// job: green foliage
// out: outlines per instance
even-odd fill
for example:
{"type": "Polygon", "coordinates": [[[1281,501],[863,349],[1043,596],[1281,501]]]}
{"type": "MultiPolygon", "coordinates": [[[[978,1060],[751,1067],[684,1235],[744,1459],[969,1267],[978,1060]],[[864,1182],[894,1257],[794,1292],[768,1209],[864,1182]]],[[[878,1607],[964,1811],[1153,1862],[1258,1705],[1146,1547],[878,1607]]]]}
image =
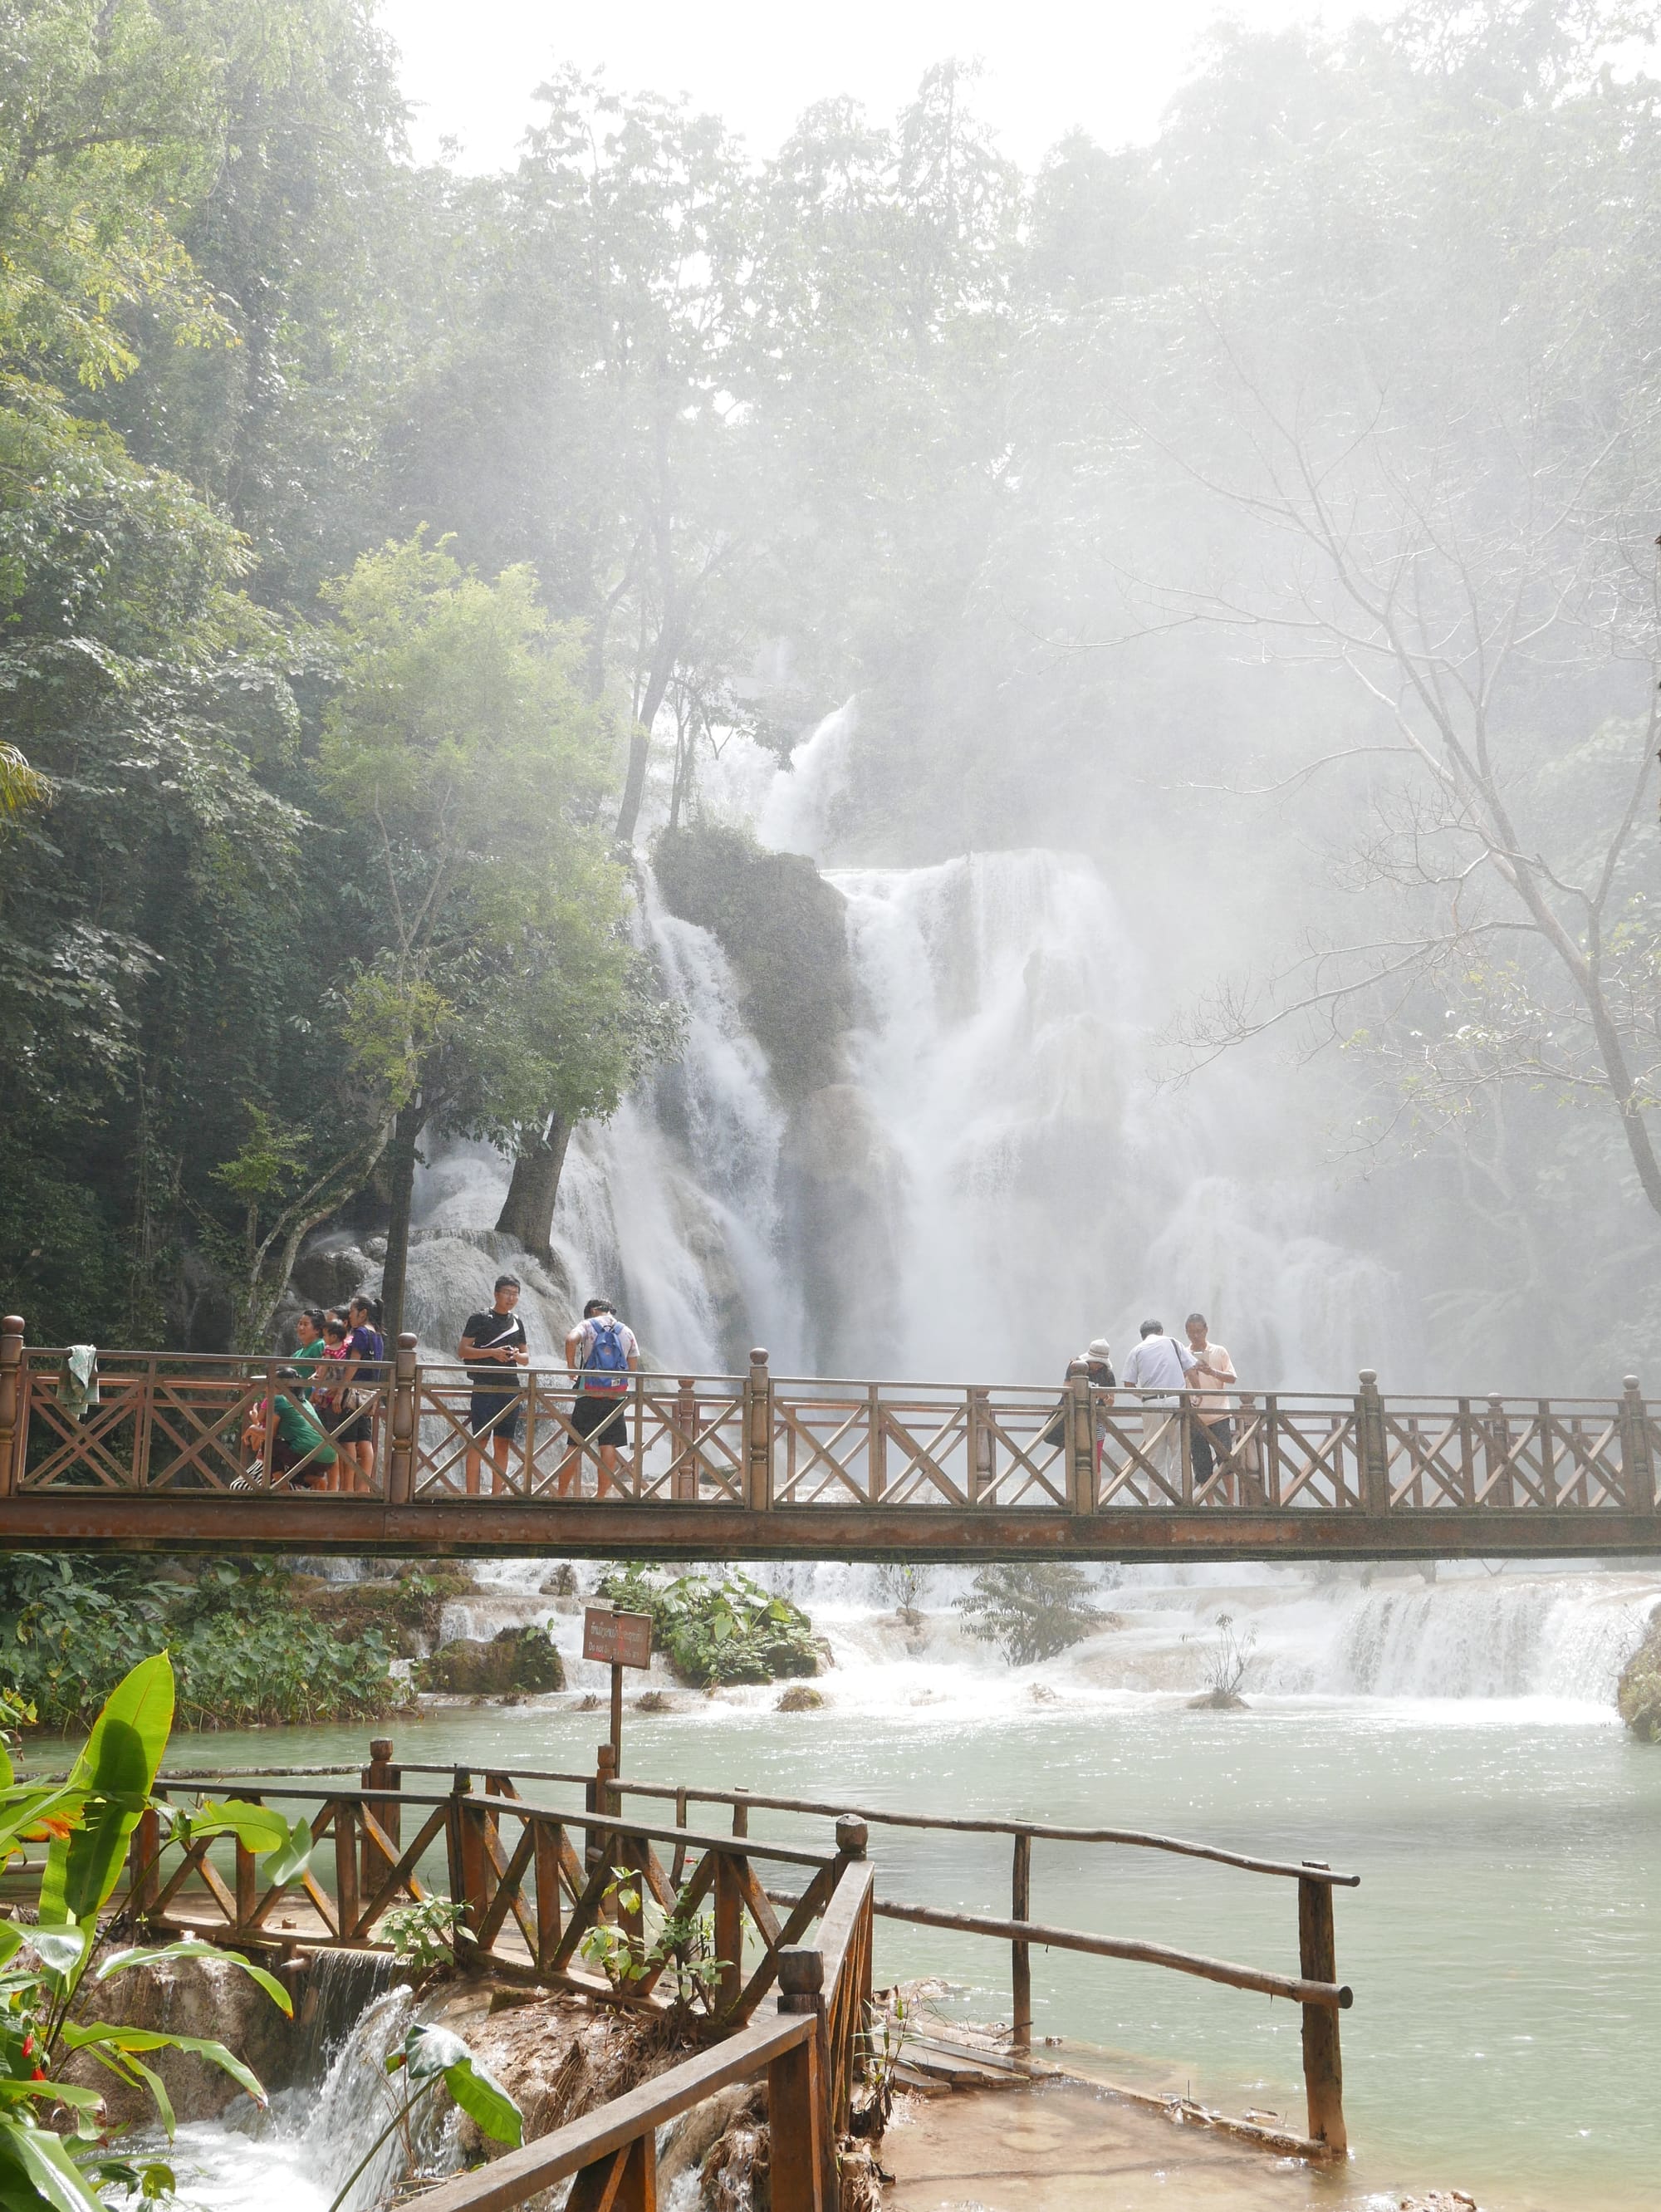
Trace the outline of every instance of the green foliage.
{"type": "MultiPolygon", "coordinates": [[[[100,1948],[98,1919],[122,1875],[130,1837],[147,1807],[167,1822],[156,1868],[169,1849],[229,1835],[265,1858],[259,1872],[267,1881],[298,1878],[310,1853],[309,1826],[301,1850],[280,1815],[239,1801],[164,1807],[150,1796],[171,1730],[174,1683],[165,1653],[142,1660],[112,1691],[68,1779],[61,1784],[20,1783],[0,1755],[0,1866],[18,1856],[25,1842],[47,1842],[33,1926],[0,1923],[0,2195],[9,2205],[52,2204],[61,2212],[98,2212],[106,2189],[130,2189],[146,2200],[169,2191],[173,2179],[166,2164],[113,2151],[100,2129],[97,2092],[56,2077],[63,2059],[82,2055],[128,2085],[148,2089],[170,2137],[174,2118],[164,2085],[149,2061],[164,2051],[188,2051],[224,2071],[261,2106],[265,2095],[252,2072],[221,2042],[88,2019],[75,1999],[100,1948]]],[[[246,1971],[286,2013],[293,2009],[287,1990],[264,1970],[197,1940],[129,1948],[100,1959],[94,1979],[100,1984],[156,1961],[214,1955],[246,1971]]]]}
{"type": "Polygon", "coordinates": [[[408,2029],[403,2045],[390,2054],[385,2063],[389,2074],[403,2071],[409,2087],[404,2100],[343,2184],[330,2207],[330,2212],[340,2212],[358,2179],[393,2133],[406,2132],[415,2106],[441,2086],[488,2139],[514,2148],[523,2139],[523,2118],[516,2103],[475,2057],[462,2039],[438,2024],[416,2022],[408,2029]]]}
{"type": "Polygon", "coordinates": [[[696,2002],[712,2014],[724,1963],[716,1957],[713,1915],[698,1913],[682,1892],[667,1913],[648,1895],[639,1875],[627,1868],[613,1868],[604,1896],[614,1914],[639,1921],[638,1928],[620,1924],[616,1918],[597,1921],[585,1931],[579,1944],[579,1955],[603,1972],[614,1990],[625,1990],[648,1980],[659,1990],[667,1984],[674,2006],[683,2014],[696,2002]]]}
{"type": "Polygon", "coordinates": [[[621,1609],[651,1613],[656,1649],[665,1656],[679,1680],[694,1686],[755,1683],[816,1674],[820,1663],[809,1618],[786,1599],[771,1596],[749,1577],[735,1571],[716,1581],[694,1573],[664,1583],[652,1570],[634,1562],[602,1576],[598,1590],[621,1609]]]}
{"type": "Polygon", "coordinates": [[[1045,1562],[1032,1564],[997,1564],[977,1571],[969,1591],[955,1601],[968,1636],[996,1645],[1012,1666],[1026,1666],[1050,1658],[1098,1632],[1102,1618],[1091,1596],[1089,1581],[1082,1570],[1068,1563],[1045,1562]]]}
{"type": "Polygon", "coordinates": [[[195,1727],[236,1727],[382,1717],[400,1700],[390,1672],[391,1644],[373,1628],[355,1638],[338,1638],[294,1601],[288,1574],[264,1560],[208,1566],[193,1583],[157,1579],[149,1563],[12,1553],[0,1561],[0,1680],[33,1704],[41,1726],[69,1729],[89,1718],[140,1656],[164,1642],[171,1649],[180,1716],[195,1727]]]}
{"type": "Polygon", "coordinates": [[[388,1912],[380,1923],[379,1937],[389,1945],[397,1967],[421,1978],[453,1961],[455,1930],[464,1917],[461,1909],[448,1898],[431,1896],[388,1912]]]}

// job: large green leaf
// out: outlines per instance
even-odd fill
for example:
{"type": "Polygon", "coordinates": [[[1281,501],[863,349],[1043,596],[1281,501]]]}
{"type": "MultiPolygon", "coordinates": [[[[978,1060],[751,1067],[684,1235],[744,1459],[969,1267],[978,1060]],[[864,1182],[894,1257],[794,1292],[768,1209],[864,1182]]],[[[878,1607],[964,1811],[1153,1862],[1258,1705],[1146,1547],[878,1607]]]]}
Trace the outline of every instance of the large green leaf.
{"type": "Polygon", "coordinates": [[[66,2023],[60,2031],[60,2039],[65,2047],[73,2050],[105,2048],[128,2056],[139,2052],[173,2050],[193,2053],[227,2073],[263,2108],[268,2100],[257,2075],[222,2043],[211,2039],[141,2029],[114,2022],[66,2023]]]}
{"type": "Polygon", "coordinates": [[[39,2212],[44,2205],[52,2212],[105,2212],[98,2197],[94,2195],[58,2137],[6,2116],[0,2118],[0,2206],[3,2212],[39,2212]]]}
{"type": "Polygon", "coordinates": [[[462,2039],[439,2026],[418,2023],[409,2030],[402,2054],[396,2054],[391,2063],[406,2065],[411,2084],[421,2084],[441,2075],[455,2103],[493,2140],[516,2148],[523,2139],[523,2122],[519,2108],[509,2094],[479,2063],[462,2039]]]}
{"type": "Polygon", "coordinates": [[[130,1834],[149,1798],[171,1730],[174,1701],[173,1674],[165,1651],[136,1665],[111,1692],[71,1775],[69,1787],[89,1792],[83,1825],[66,1838],[55,1841],[49,1850],[39,1896],[39,1917],[42,1924],[94,1921],[117,1884],[130,1834]]]}
{"type": "Polygon", "coordinates": [[[286,1850],[290,1839],[289,1824],[274,1809],[235,1799],[224,1801],[204,1800],[190,1817],[189,1830],[192,1841],[215,1834],[234,1834],[246,1847],[260,1855],[286,1850]]]}
{"type": "Polygon", "coordinates": [[[180,1959],[209,1958],[220,1960],[246,1974],[270,1995],[282,2010],[292,2017],[293,2007],[291,1993],[276,1978],[241,1954],[200,1939],[184,1939],[163,1946],[130,1948],[111,1954],[96,1969],[94,1978],[100,1983],[132,1968],[160,1961],[180,1959]]]}

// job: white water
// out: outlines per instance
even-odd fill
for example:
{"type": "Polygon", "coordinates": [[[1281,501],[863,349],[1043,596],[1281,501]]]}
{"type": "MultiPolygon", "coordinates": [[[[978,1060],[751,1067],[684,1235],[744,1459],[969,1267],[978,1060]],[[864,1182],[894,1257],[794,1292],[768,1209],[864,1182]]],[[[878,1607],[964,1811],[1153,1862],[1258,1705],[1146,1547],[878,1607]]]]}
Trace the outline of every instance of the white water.
{"type": "MultiPolygon", "coordinates": [[[[1342,1240],[1321,1176],[1299,1166],[1300,1133],[1240,1069],[1178,1095],[1155,1088],[1149,1040],[1173,1010],[1158,955],[1137,945],[1095,867],[1076,854],[1015,850],[976,854],[924,868],[829,870],[846,902],[847,939],[859,1006],[847,1044],[848,1079],[786,1104],[744,1022],[732,970],[712,934],[668,914],[644,865],[637,932],[688,1016],[685,1055],[572,1142],[555,1225],[555,1275],[530,1270],[525,1305],[535,1352],[551,1350],[575,1301],[597,1287],[618,1296],[654,1364],[731,1372],[754,1342],[770,1347],[774,1371],[999,1380],[1048,1378],[1090,1337],[1106,1333],[1124,1354],[1147,1313],[1173,1327],[1198,1304],[1248,1382],[1349,1388],[1359,1365],[1427,1381],[1415,1314],[1393,1273],[1342,1240]]],[[[506,1184],[506,1164],[487,1147],[456,1146],[422,1176],[411,1270],[411,1313],[424,1340],[447,1352],[506,1247],[488,1233],[506,1184]]],[[[750,814],[769,841],[822,855],[855,718],[846,708],[821,725],[789,772],[729,767],[724,804],[750,814]]]]}

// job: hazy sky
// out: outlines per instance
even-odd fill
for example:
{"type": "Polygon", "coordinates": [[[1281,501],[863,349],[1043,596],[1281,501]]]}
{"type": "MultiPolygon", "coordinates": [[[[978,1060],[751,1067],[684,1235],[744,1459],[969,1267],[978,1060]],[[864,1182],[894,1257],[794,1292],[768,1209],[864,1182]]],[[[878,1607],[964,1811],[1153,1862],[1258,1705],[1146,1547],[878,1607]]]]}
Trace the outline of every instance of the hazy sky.
{"type": "Polygon", "coordinates": [[[852,94],[880,117],[902,105],[929,64],[950,55],[985,63],[978,104],[999,129],[1007,152],[1029,167],[1068,129],[1081,125],[1108,143],[1150,133],[1206,25],[1224,11],[1254,27],[1273,27],[1318,15],[1332,25],[1361,11],[1360,0],[1238,0],[1226,12],[1214,0],[846,0],[797,14],[771,0],[571,0],[562,7],[527,0],[382,0],[382,19],[403,51],[418,153],[431,156],[445,137],[459,140],[464,167],[491,167],[510,161],[530,113],[530,93],[556,60],[603,66],[615,88],[688,93],[698,106],[718,112],[758,155],[773,152],[803,106],[830,94],[852,94]]]}

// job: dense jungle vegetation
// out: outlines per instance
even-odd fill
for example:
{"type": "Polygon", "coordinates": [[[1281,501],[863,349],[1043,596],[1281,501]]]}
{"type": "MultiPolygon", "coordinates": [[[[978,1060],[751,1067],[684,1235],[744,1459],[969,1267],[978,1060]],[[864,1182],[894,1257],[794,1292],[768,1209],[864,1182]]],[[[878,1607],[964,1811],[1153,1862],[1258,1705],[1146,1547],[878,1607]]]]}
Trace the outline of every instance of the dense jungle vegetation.
{"type": "Polygon", "coordinates": [[[409,159],[393,56],[366,0],[9,0],[0,9],[0,1292],[39,1341],[262,1343],[302,1236],[336,1212],[389,1225],[392,1319],[419,1149],[462,1132],[521,1155],[530,1222],[573,1121],[607,1111],[676,1024],[627,933],[629,846],[657,820],[695,832],[700,759],[735,727],[782,751],[852,693],[861,714],[845,841],[876,860],[1021,841],[1086,845],[1169,954],[1161,991],[1186,1054],[1227,1050],[1264,1030],[1343,1049],[1344,1112],[1394,1208],[1452,1339],[1531,1357],[1543,1281],[1604,1372],[1634,1358],[1661,1316],[1655,789],[1661,132],[1645,8],[1416,0],[1388,25],[1259,36],[1222,27],[1152,144],[1112,150],[1073,135],[1022,176],[976,118],[972,71],[943,62],[892,123],[828,98],[771,159],[752,160],[713,118],[549,67],[512,171],[476,178],[409,159]]]}

